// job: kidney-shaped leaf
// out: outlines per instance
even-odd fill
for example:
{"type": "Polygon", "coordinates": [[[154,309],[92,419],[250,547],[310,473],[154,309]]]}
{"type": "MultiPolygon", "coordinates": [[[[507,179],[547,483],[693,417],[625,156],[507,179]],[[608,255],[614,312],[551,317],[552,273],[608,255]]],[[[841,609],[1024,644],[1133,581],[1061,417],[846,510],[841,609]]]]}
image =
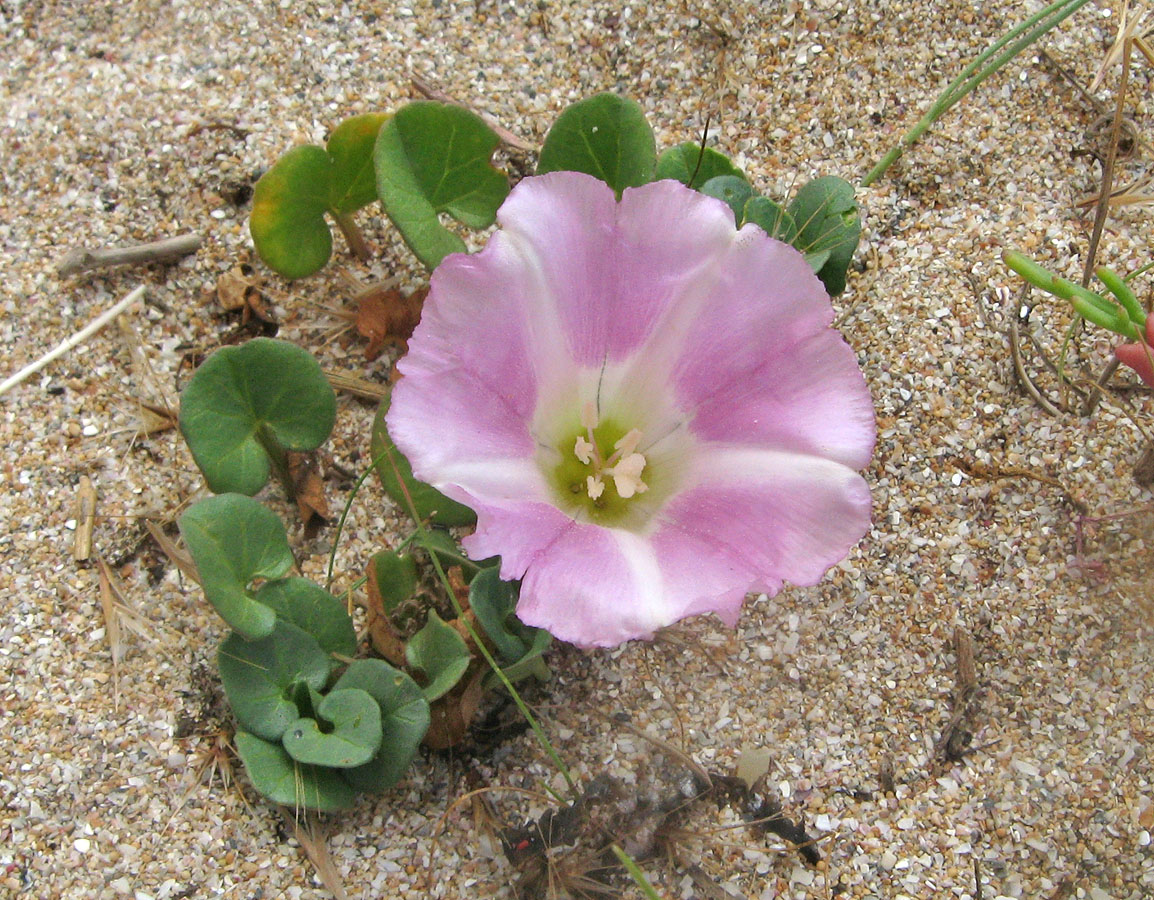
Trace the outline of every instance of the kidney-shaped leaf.
{"type": "Polygon", "coordinates": [[[339,768],[351,768],[365,764],[375,756],[380,746],[382,733],[381,716],[378,704],[367,692],[357,689],[341,689],[330,692],[319,704],[317,714],[326,724],[325,730],[314,718],[301,718],[292,723],[282,735],[283,746],[290,756],[301,763],[339,768]]]}
{"type": "Polygon", "coordinates": [[[333,691],[355,689],[366,692],[374,699],[380,708],[382,735],[380,748],[373,759],[361,766],[345,771],[344,775],[353,786],[361,790],[380,792],[392,787],[404,773],[429,726],[430,718],[429,705],[417,684],[405,673],[394,668],[382,660],[362,659],[352,662],[333,687],[333,691]]]}
{"type": "Polygon", "coordinates": [[[701,186],[700,191],[705,194],[722,200],[734,211],[735,223],[741,224],[746,204],[755,195],[755,191],[744,178],[730,175],[722,175],[710,179],[701,186]]]}
{"type": "Polygon", "coordinates": [[[501,580],[497,568],[483,569],[476,575],[470,584],[469,605],[485,633],[493,642],[504,662],[514,662],[522,657],[532,642],[532,633],[538,630],[527,628],[514,615],[519,592],[517,583],[501,580]]]}
{"type": "Polygon", "coordinates": [[[831,296],[839,294],[845,289],[846,274],[860,238],[861,227],[859,212],[852,185],[836,176],[823,176],[803,185],[789,207],[789,211],[799,231],[793,244],[805,254],[831,296]],[[822,259],[820,254],[828,254],[822,259]]]}
{"type": "Polygon", "coordinates": [[[403,555],[391,550],[382,550],[373,555],[367,568],[368,588],[373,595],[375,604],[386,614],[391,614],[399,604],[410,598],[416,589],[418,577],[416,562],[412,556],[407,554],[403,555]]]}
{"type": "Polygon", "coordinates": [[[352,805],[355,796],[353,787],[336,770],[300,764],[291,758],[279,743],[271,743],[243,731],[237,731],[235,738],[236,748],[256,789],[269,800],[297,809],[310,809],[327,812],[343,810],[352,805]]]}
{"type": "Polygon", "coordinates": [[[325,147],[332,164],[328,199],[329,209],[335,214],[352,213],[377,199],[373,153],[378,134],[389,116],[382,114],[363,114],[347,119],[334,129],[325,147]]]}
{"type": "Polygon", "coordinates": [[[181,396],[180,427],[196,462],[214,493],[235,492],[252,496],[266,484],[270,470],[270,452],[279,458],[285,450],[304,451],[314,450],[330,435],[335,420],[336,398],[316,359],[301,347],[282,341],[259,337],[238,347],[224,347],[216,351],[198,368],[181,396]]]}
{"type": "Polygon", "coordinates": [[[275,610],[256,600],[250,586],[254,579],[279,579],[295,564],[282,523],[274,513],[250,498],[237,494],[223,494],[199,501],[185,512],[179,520],[179,528],[195,564],[206,596],[229,625],[247,638],[263,638],[272,632],[276,618],[275,610]]]}
{"type": "Polygon", "coordinates": [[[745,179],[744,174],[728,157],[714,149],[702,146],[693,142],[686,142],[666,150],[658,157],[654,180],[674,179],[690,187],[698,188],[713,177],[732,176],[745,179]]]}
{"type": "Polygon", "coordinates": [[[794,243],[797,236],[797,228],[791,216],[780,205],[769,199],[761,196],[753,196],[746,202],[743,213],[743,223],[751,222],[762,228],[769,236],[790,244],[794,243]]]}
{"type": "Polygon", "coordinates": [[[385,492],[408,514],[413,512],[409,505],[410,498],[419,520],[427,519],[447,527],[473,525],[476,521],[475,513],[467,507],[450,499],[432,487],[414,478],[410,464],[389,437],[385,421],[391,397],[386,395],[379,408],[372,427],[370,448],[376,471],[385,492]]]}
{"type": "Polygon", "coordinates": [[[430,611],[425,626],[410,639],[406,646],[406,659],[410,667],[424,673],[428,682],[421,691],[430,703],[445,694],[455,686],[467,669],[472,657],[464,640],[456,630],[440,618],[435,611],[430,611]]]}
{"type": "Polygon", "coordinates": [[[429,269],[435,268],[447,254],[466,250],[463,240],[441,224],[438,215],[443,212],[473,229],[490,226],[509,189],[507,177],[491,165],[491,156],[499,141],[495,133],[476,115],[458,106],[422,100],[404,106],[382,128],[375,144],[376,188],[386,212],[410,248],[429,269]]]}
{"type": "Polygon", "coordinates": [[[297,577],[290,577],[267,583],[256,592],[255,600],[273,609],[279,618],[295,625],[311,635],[326,653],[353,656],[356,652],[356,635],[353,622],[344,604],[338,599],[308,579],[297,577]]]}
{"type": "Polygon", "coordinates": [[[626,187],[638,186],[653,180],[656,164],[655,138],[640,106],[636,101],[610,93],[601,93],[571,105],[562,112],[550,130],[541,151],[537,171],[538,175],[555,171],[576,171],[592,175],[607,183],[620,196],[626,187]]]}
{"type": "Polygon", "coordinates": [[[372,151],[379,130],[387,115],[367,114],[348,119],[334,130],[325,149],[312,145],[299,146],[287,152],[261,177],[254,189],[250,228],[256,250],[267,265],[286,278],[300,278],[319,270],[330,258],[332,247],[331,230],[324,218],[326,212],[334,216],[346,215],[366,205],[375,198],[372,151]]]}
{"type": "Polygon", "coordinates": [[[224,689],[241,727],[266,740],[279,740],[285,732],[301,715],[295,697],[301,683],[317,692],[323,688],[331,672],[331,660],[309,634],[286,622],[277,622],[272,634],[259,640],[247,641],[235,633],[222,643],[218,655],[218,664],[224,689]]]}

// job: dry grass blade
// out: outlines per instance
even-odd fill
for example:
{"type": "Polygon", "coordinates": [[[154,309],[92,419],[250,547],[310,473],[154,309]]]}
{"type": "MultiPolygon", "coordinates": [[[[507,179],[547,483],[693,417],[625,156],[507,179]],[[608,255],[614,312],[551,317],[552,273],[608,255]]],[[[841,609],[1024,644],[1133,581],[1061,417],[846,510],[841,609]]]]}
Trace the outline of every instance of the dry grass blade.
{"type": "Polygon", "coordinates": [[[1148,40],[1154,32],[1154,21],[1148,18],[1149,8],[1145,2],[1137,4],[1131,13],[1129,0],[1123,0],[1118,17],[1118,27],[1115,39],[1097,72],[1090,86],[1089,91],[1097,90],[1102,84],[1108,72],[1128,51],[1127,45],[1131,44],[1139,50],[1151,65],[1154,65],[1154,54],[1148,40]]]}
{"type": "Polygon", "coordinates": [[[132,363],[132,371],[138,383],[137,394],[132,398],[136,406],[137,436],[171,430],[177,423],[178,400],[163,385],[152,366],[139,333],[128,316],[120,316],[117,320],[120,335],[128,349],[132,363]]]}
{"type": "Polygon", "coordinates": [[[119,699],[119,665],[124,655],[124,645],[122,639],[126,632],[132,632],[150,641],[154,639],[151,626],[143,617],[128,604],[122,587],[118,578],[105,561],[98,558],[98,572],[100,584],[100,596],[107,637],[112,656],[114,689],[114,703],[118,709],[119,699]]]}
{"type": "MultiPolygon", "coordinates": [[[[171,828],[177,816],[187,803],[193,792],[198,787],[206,784],[211,786],[219,775],[222,788],[227,791],[236,781],[233,766],[235,750],[226,731],[219,731],[209,737],[208,745],[199,749],[193,758],[194,779],[181,798],[180,802],[174,810],[165,829],[165,833],[171,828]]],[[[243,792],[237,789],[237,793],[249,814],[256,815],[243,792]]]]}
{"type": "Polygon", "coordinates": [[[307,811],[302,815],[282,806],[281,811],[293,831],[295,837],[309,858],[322,882],[337,900],[349,900],[341,877],[328,850],[324,831],[315,812],[307,811]]]}
{"type": "Polygon", "coordinates": [[[325,376],[334,390],[345,392],[359,398],[379,403],[387,395],[389,388],[374,381],[349,374],[331,371],[325,371],[325,376]]]}
{"type": "MultiPolygon", "coordinates": [[[[1149,175],[1123,186],[1113,189],[1107,199],[1108,207],[1115,208],[1129,206],[1154,204],[1154,177],[1149,175]]],[[[1099,194],[1083,197],[1076,205],[1079,208],[1088,208],[1099,202],[1099,194]]]]}
{"type": "Polygon", "coordinates": [[[147,531],[159,547],[184,575],[197,584],[200,584],[200,578],[190,555],[174,541],[166,535],[160,527],[150,519],[146,519],[145,524],[147,531]]]}

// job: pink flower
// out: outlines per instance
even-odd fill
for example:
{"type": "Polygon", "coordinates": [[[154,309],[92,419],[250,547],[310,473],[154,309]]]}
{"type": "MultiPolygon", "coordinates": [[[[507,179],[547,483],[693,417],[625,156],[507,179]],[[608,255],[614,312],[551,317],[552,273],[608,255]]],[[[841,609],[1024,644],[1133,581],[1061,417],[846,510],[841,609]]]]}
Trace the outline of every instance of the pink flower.
{"type": "Polygon", "coordinates": [[[1121,345],[1115,348],[1115,353],[1120,362],[1134,370],[1147,385],[1154,387],[1154,315],[1149,315],[1146,320],[1145,327],[1146,343],[1133,343],[1121,345]]]}
{"type": "Polygon", "coordinates": [[[626,190],[619,203],[605,184],[581,173],[559,172],[523,180],[497,213],[500,227],[480,254],[450,256],[437,268],[392,401],[386,425],[418,477],[477,511],[477,529],[463,544],[473,558],[501,555],[501,577],[523,580],[517,613],[524,622],[580,645],[614,646],[687,616],[712,611],[732,626],[747,592],[778,592],[784,580],[811,586],[853,547],[870,525],[870,495],[858,470],[870,460],[876,431],[871,400],[853,352],[832,327],[832,305],[800,253],[751,225],[737,230],[728,206],[670,180],[626,190]]]}

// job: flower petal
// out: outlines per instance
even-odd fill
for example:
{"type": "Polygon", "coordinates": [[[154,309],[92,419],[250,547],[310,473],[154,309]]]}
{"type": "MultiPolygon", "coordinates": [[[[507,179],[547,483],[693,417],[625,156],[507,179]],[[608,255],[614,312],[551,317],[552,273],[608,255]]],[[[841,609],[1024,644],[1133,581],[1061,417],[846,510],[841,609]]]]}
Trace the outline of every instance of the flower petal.
{"type": "Polygon", "coordinates": [[[525,324],[531,320],[528,297],[518,270],[519,257],[496,235],[486,250],[476,256],[452,255],[434,273],[420,322],[410,342],[410,351],[397,366],[404,376],[394,388],[387,423],[390,436],[410,461],[418,478],[432,481],[444,465],[461,458],[531,456],[533,443],[527,427],[535,408],[538,384],[525,324]]]}
{"type": "Polygon", "coordinates": [[[875,434],[874,415],[870,396],[853,351],[830,325],[833,311],[822,285],[798,251],[747,225],[738,235],[713,288],[711,303],[692,311],[697,317],[683,325],[680,331],[693,337],[681,347],[671,369],[679,404],[692,415],[691,431],[702,440],[740,442],[821,455],[858,469],[871,459],[875,434]]]}
{"type": "Polygon", "coordinates": [[[829,460],[787,453],[730,448],[700,453],[698,483],[673,499],[661,515],[662,522],[653,538],[668,595],[686,597],[681,616],[712,609],[724,615],[735,590],[777,592],[785,580],[800,586],[813,585],[854,546],[869,527],[871,502],[867,484],[855,471],[829,460]]]}
{"type": "Polygon", "coordinates": [[[614,646],[631,639],[651,637],[655,630],[671,622],[668,598],[662,591],[662,576],[653,548],[646,539],[625,531],[575,523],[548,546],[527,568],[517,609],[518,617],[528,625],[545,628],[558,638],[583,646],[614,646]]]}
{"type": "Polygon", "coordinates": [[[695,192],[674,181],[657,182],[626,190],[619,204],[609,186],[590,176],[572,172],[557,172],[521,181],[497,214],[500,226],[532,262],[524,274],[531,276],[541,303],[548,303],[561,323],[574,362],[586,367],[624,358],[646,338],[664,312],[697,277],[702,270],[711,267],[732,240],[735,230],[731,211],[722,202],[695,192]]]}

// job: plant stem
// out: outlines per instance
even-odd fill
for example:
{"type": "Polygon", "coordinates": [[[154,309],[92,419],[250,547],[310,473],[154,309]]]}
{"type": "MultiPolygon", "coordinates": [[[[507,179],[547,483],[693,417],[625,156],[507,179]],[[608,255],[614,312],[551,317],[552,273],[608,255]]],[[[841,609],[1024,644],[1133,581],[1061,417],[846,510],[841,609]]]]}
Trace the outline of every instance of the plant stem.
{"type": "Polygon", "coordinates": [[[862,186],[868,186],[877,180],[948,110],[1027,47],[1090,1],[1088,0],[1059,0],[1024,21],[1003,36],[975,59],[946,87],[923,117],[915,125],[882,159],[863,179],[862,186]]]}
{"type": "Polygon", "coordinates": [[[373,255],[359,228],[356,224],[351,213],[334,214],[334,219],[341,231],[351,252],[359,259],[366,262],[370,261],[373,255]]]}

